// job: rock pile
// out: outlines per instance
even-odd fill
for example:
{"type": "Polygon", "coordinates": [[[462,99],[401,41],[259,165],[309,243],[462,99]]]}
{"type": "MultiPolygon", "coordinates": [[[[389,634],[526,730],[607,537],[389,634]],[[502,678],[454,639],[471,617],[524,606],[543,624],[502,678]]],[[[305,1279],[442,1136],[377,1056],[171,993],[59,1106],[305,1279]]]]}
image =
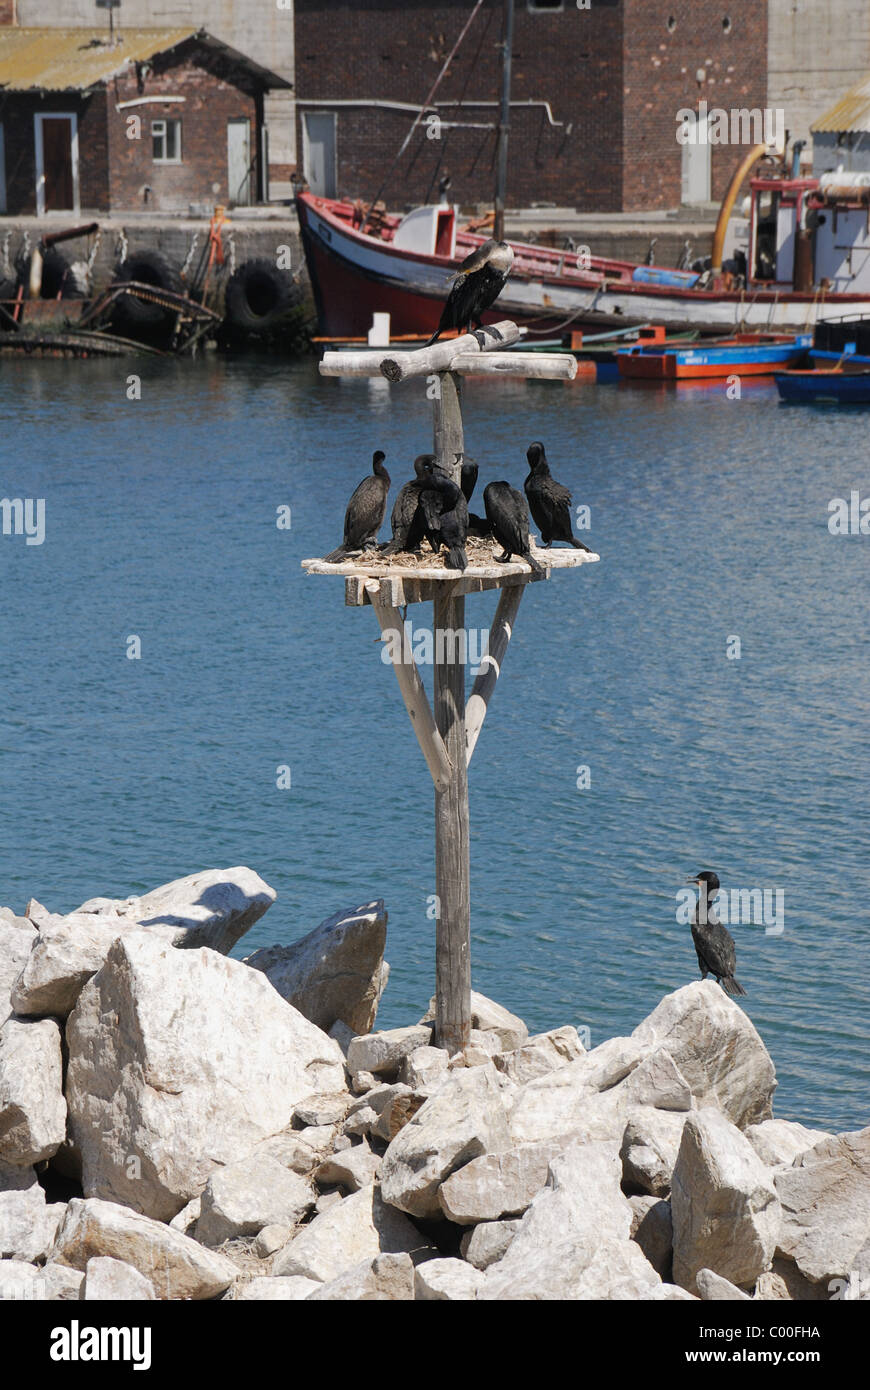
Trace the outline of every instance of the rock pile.
{"type": "Polygon", "coordinates": [[[174,1299],[295,1300],[817,1299],[870,1296],[870,1129],[834,1136],[771,1116],[775,1069],[760,1037],[743,1011],[710,980],[668,994],[633,1033],[585,1052],[574,1028],[531,1036],[521,1020],[483,996],[473,995],[473,1035],[464,1053],[451,1057],[436,1045],[432,1009],[406,1028],[372,1031],[385,980],[386,915],[382,901],[338,913],[291,947],[268,947],[239,962],[225,954],[274,901],[274,892],[247,868],[197,874],[125,903],[96,898],[64,917],[31,900],[22,917],[0,908],[0,1299],[127,1300],[174,1299]]]}

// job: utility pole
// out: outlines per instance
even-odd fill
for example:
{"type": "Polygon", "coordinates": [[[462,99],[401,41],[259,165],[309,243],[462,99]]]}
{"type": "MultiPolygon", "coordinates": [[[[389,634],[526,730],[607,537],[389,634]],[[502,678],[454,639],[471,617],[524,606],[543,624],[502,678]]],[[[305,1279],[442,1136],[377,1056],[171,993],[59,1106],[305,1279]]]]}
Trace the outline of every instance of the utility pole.
{"type": "Polygon", "coordinates": [[[504,0],[503,39],[502,47],[503,53],[501,101],[499,128],[497,180],[495,199],[495,209],[493,237],[497,240],[504,240],[504,217],[507,174],[507,162],[510,108],[511,71],[514,21],[514,0],[504,0]]]}

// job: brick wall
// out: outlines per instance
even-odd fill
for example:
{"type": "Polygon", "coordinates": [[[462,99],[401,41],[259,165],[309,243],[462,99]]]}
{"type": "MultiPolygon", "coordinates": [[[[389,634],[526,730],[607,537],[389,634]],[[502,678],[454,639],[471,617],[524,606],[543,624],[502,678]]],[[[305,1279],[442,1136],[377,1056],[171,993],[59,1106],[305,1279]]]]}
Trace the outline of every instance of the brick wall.
{"type": "MultiPolygon", "coordinates": [[[[679,205],[681,197],[682,148],[676,141],[676,113],[682,108],[698,109],[699,98],[707,101],[709,108],[764,108],[767,98],[767,0],[625,0],[623,175],[623,205],[626,210],[662,209],[679,205]],[[707,76],[699,85],[696,73],[703,68],[707,76]],[[728,19],[730,31],[722,25],[728,19]]],[[[744,150],[724,145],[711,147],[713,200],[720,199],[744,150]]]]}
{"type": "MultiPolygon", "coordinates": [[[[567,4],[562,12],[532,13],[517,0],[511,101],[541,103],[526,110],[512,107],[508,201],[512,206],[548,201],[586,209],[619,207],[620,194],[618,150],[621,124],[621,9],[617,0],[594,0],[592,12],[567,4]],[[551,125],[543,102],[548,102],[555,125],[551,125]]],[[[470,13],[469,0],[438,0],[434,5],[416,0],[296,0],[296,74],[298,107],[305,108],[306,99],[375,98],[421,105],[470,13]]],[[[391,206],[401,207],[423,201],[437,186],[438,173],[446,168],[452,177],[451,197],[462,204],[492,203],[495,175],[495,133],[484,129],[453,129],[435,141],[419,130],[386,184],[385,197],[391,206]]],[[[371,198],[378,189],[413,120],[413,113],[365,107],[337,108],[338,193],[371,198]]],[[[502,0],[487,0],[434,100],[490,102],[490,106],[439,107],[442,121],[496,122],[501,76],[502,0]]],[[[302,112],[296,141],[302,154],[302,112]]]]}
{"type": "Polygon", "coordinates": [[[105,210],[109,207],[106,165],[106,124],[103,92],[87,97],[64,94],[0,94],[0,120],[4,127],[6,158],[7,207],[9,215],[36,213],[36,184],[34,114],[50,115],[53,111],[76,114],[78,123],[80,202],[83,208],[105,210]]]}
{"type": "Polygon", "coordinates": [[[133,72],[111,82],[106,94],[112,208],[186,211],[191,203],[226,203],[228,198],[227,123],[230,119],[248,119],[251,127],[251,152],[257,152],[257,98],[217,75],[191,56],[179,64],[155,59],[153,71],[145,77],[141,89],[133,72]],[[180,119],[182,123],[182,163],[178,165],[154,163],[151,130],[152,119],[180,119]],[[184,103],[150,103],[117,111],[116,105],[142,97],[183,96],[184,103]],[[128,120],[132,115],[141,118],[140,138],[128,138],[128,131],[136,132],[128,120]]]}
{"type": "MultiPolygon", "coordinates": [[[[588,11],[567,0],[561,11],[532,13],[524,0],[516,0],[512,101],[549,102],[556,127],[550,125],[544,107],[511,110],[508,205],[550,202],[587,211],[658,209],[679,205],[681,194],[681,148],[676,141],[676,110],[696,104],[699,93],[695,72],[703,66],[708,75],[702,94],[712,105],[765,105],[767,60],[766,0],[592,0],[588,11]]],[[[421,104],[471,10],[466,0],[296,0],[296,77],[299,114],[298,147],[302,152],[302,117],[307,99],[378,98],[421,104]]],[[[436,141],[419,132],[385,185],[387,204],[400,208],[433,196],[438,171],[446,167],[452,176],[451,197],[462,203],[491,203],[495,176],[495,135],[488,131],[452,130],[436,141]]],[[[360,107],[337,107],[338,194],[370,199],[378,189],[409,128],[414,113],[360,107]]],[[[498,101],[500,89],[501,0],[487,0],[435,100],[498,101]]],[[[733,149],[713,151],[713,195],[720,196],[735,162],[733,149]]],[[[495,120],[496,107],[466,107],[458,120],[495,120]]]]}

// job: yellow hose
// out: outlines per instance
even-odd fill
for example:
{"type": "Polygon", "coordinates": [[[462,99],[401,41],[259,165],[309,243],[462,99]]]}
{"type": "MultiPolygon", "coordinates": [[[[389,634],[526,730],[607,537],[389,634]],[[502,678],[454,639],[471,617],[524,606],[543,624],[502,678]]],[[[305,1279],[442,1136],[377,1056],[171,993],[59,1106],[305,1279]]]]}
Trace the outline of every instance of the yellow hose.
{"type": "Polygon", "coordinates": [[[752,167],[769,152],[767,143],[759,143],[748,152],[733,175],[721,205],[713,240],[711,261],[713,275],[721,273],[724,246],[727,227],[739,190],[752,167]]]}

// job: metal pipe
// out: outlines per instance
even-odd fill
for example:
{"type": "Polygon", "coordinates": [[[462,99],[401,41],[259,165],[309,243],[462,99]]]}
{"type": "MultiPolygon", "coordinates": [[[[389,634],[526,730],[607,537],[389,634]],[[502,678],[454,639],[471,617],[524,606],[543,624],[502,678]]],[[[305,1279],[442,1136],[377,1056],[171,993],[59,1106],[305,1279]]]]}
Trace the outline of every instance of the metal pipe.
{"type": "Polygon", "coordinates": [[[711,258],[711,272],[713,276],[721,274],[724,246],[728,222],[740,188],[744,180],[754,165],[768,153],[768,145],[760,142],[748,152],[735,171],[722,202],[714,234],[711,258]]]}

